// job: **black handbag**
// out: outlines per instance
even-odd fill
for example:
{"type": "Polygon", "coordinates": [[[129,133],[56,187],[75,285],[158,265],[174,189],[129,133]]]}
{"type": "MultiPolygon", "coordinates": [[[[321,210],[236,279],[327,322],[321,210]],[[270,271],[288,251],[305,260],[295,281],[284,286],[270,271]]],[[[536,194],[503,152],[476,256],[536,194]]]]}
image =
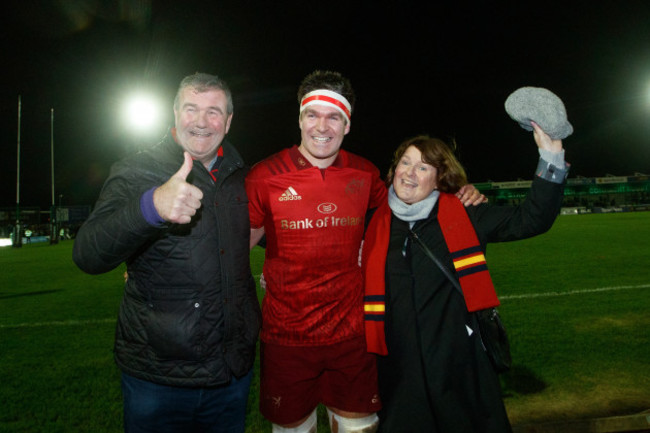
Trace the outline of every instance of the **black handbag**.
{"type": "MultiPolygon", "coordinates": [[[[508,337],[496,307],[492,307],[472,313],[478,325],[479,335],[484,348],[493,367],[497,373],[504,373],[510,369],[512,362],[508,337]]],[[[429,258],[440,268],[443,273],[452,283],[457,290],[462,294],[462,289],[458,281],[444,265],[435,257],[431,251],[418,236],[415,232],[409,230],[411,239],[415,241],[422,249],[429,258]]]]}
{"type": "Polygon", "coordinates": [[[497,373],[504,373],[510,369],[512,362],[508,337],[496,307],[486,309],[477,311],[474,313],[477,319],[482,341],[488,356],[494,368],[497,373]]]}

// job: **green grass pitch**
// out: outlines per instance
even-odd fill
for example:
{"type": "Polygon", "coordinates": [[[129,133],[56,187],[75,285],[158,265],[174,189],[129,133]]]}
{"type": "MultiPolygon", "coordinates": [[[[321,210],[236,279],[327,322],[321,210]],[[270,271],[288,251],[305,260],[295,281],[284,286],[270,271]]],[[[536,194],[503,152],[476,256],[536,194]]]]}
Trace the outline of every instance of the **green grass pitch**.
{"type": "MultiPolygon", "coordinates": [[[[560,216],[548,234],[524,241],[489,245],[487,253],[488,263],[501,300],[500,311],[510,336],[514,361],[513,369],[501,377],[506,405],[513,425],[637,413],[650,408],[650,313],[650,212],[560,216]]],[[[72,240],[55,245],[34,244],[15,249],[7,246],[0,251],[0,432],[122,432],[120,374],[111,357],[115,322],[121,297],[124,267],[99,276],[86,275],[77,269],[71,259],[72,240]]],[[[248,432],[271,432],[270,424],[263,419],[257,409],[258,383],[256,379],[251,390],[247,427],[248,432]]],[[[259,277],[263,262],[263,251],[257,247],[251,254],[253,273],[259,277]]],[[[328,431],[321,409],[319,423],[321,432],[328,431]]]]}

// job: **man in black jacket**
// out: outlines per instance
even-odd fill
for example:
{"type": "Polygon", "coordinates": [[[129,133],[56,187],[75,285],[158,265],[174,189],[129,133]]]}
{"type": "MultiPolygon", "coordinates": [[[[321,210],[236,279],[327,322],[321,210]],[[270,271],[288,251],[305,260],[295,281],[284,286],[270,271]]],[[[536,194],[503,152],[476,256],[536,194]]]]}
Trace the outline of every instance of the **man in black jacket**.
{"type": "Polygon", "coordinates": [[[92,213],[77,234],[73,254],[74,261],[83,271],[93,274],[107,272],[126,261],[128,276],[116,328],[115,359],[122,372],[125,432],[244,432],[245,411],[260,323],[260,311],[249,263],[249,220],[244,178],[248,170],[236,150],[225,138],[233,116],[232,96],[226,84],[216,76],[198,73],[187,77],[181,82],[174,103],[175,125],[161,143],[115,164],[92,213]]]}

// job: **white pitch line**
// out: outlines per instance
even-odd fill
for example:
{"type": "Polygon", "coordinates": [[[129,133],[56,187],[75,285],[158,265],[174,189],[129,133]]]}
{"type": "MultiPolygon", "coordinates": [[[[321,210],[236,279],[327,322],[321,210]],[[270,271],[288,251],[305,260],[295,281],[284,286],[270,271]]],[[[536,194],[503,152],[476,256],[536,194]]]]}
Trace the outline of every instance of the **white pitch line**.
{"type": "MultiPolygon", "coordinates": [[[[545,297],[554,297],[581,294],[594,293],[633,289],[643,289],[650,288],[650,284],[642,284],[644,285],[605,287],[601,288],[577,290],[562,292],[553,292],[537,293],[517,295],[509,295],[499,296],[499,300],[525,299],[545,297]]],[[[70,320],[62,321],[40,322],[12,324],[0,324],[0,329],[25,328],[51,326],[72,326],[94,324],[116,323],[117,317],[113,318],[82,320],[70,320]]]]}
{"type": "Polygon", "coordinates": [[[110,319],[100,319],[78,320],[55,321],[45,322],[19,323],[20,324],[5,324],[7,325],[0,324],[0,329],[17,328],[43,327],[46,326],[72,326],[93,324],[116,323],[117,317],[110,319]]]}
{"type": "Polygon", "coordinates": [[[577,294],[594,293],[613,291],[632,289],[639,289],[650,288],[650,284],[642,284],[644,285],[608,287],[589,289],[575,290],[564,292],[553,292],[537,293],[517,295],[509,295],[499,296],[499,300],[523,299],[543,297],[553,297],[573,295],[577,294]]]}

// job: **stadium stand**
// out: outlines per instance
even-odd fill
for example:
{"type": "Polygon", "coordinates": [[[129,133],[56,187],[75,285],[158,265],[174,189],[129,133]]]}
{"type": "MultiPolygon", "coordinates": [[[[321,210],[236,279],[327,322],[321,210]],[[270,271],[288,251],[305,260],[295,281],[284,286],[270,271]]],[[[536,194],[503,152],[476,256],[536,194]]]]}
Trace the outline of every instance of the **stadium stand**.
{"type": "MultiPolygon", "coordinates": [[[[638,173],[632,176],[618,176],[608,175],[604,177],[588,178],[584,177],[568,178],[565,190],[565,195],[562,213],[567,214],[614,212],[650,210],[650,176],[638,173]]],[[[490,202],[498,204],[511,204],[515,205],[525,198],[532,181],[528,180],[515,180],[517,181],[475,183],[476,187],[489,198],[490,202]]]]}

